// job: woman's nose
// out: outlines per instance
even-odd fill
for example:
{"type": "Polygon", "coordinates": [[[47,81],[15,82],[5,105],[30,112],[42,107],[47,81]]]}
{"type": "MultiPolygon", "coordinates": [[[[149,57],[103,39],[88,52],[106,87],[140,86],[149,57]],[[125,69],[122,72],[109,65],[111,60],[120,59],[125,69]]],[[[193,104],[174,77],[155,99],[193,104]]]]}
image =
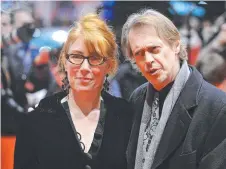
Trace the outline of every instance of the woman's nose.
{"type": "Polygon", "coordinates": [[[90,64],[89,64],[87,59],[84,59],[83,63],[81,65],[80,70],[83,76],[84,75],[85,75],[91,71],[90,66],[90,64]]]}

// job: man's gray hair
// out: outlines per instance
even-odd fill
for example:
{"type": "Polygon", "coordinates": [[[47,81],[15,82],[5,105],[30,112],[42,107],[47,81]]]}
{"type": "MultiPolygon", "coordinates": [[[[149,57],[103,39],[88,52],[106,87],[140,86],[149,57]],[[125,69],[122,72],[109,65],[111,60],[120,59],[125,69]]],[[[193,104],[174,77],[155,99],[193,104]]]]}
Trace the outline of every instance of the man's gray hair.
{"type": "Polygon", "coordinates": [[[135,27],[137,27],[145,25],[149,25],[153,27],[156,31],[159,37],[164,40],[172,47],[172,46],[176,41],[180,41],[180,50],[179,54],[178,54],[181,60],[187,60],[187,52],[183,44],[181,43],[180,34],[178,30],[171,20],[159,12],[155,10],[151,9],[144,9],[139,12],[133,14],[129,16],[126,22],[123,26],[122,30],[121,41],[122,51],[124,55],[125,56],[131,59],[133,59],[133,57],[131,49],[128,38],[130,30],[135,27]]]}

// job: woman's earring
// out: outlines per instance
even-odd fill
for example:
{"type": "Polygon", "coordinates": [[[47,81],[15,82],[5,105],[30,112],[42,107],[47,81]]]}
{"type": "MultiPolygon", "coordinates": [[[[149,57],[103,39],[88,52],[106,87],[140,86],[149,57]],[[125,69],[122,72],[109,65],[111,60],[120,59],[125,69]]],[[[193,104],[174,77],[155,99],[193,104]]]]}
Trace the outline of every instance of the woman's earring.
{"type": "Polygon", "coordinates": [[[109,90],[109,86],[110,84],[107,78],[108,78],[108,74],[107,74],[105,79],[104,86],[104,91],[108,91],[109,90]]]}
{"type": "Polygon", "coordinates": [[[63,84],[62,87],[63,91],[67,94],[69,93],[69,87],[70,89],[69,81],[67,76],[67,74],[63,80],[62,79],[63,84]]]}

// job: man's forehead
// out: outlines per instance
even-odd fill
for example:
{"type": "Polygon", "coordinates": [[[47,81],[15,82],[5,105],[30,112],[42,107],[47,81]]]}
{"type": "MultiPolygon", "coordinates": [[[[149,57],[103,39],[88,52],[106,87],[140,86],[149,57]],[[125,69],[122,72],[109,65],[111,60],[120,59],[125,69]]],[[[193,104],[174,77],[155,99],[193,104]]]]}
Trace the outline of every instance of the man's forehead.
{"type": "Polygon", "coordinates": [[[8,22],[6,21],[10,22],[10,16],[7,14],[1,14],[1,19],[0,17],[1,22],[8,22]]]}
{"type": "Polygon", "coordinates": [[[15,22],[18,24],[16,25],[21,24],[20,26],[21,26],[25,23],[32,23],[34,20],[31,14],[31,13],[24,11],[19,11],[15,13],[15,22]]]}
{"type": "Polygon", "coordinates": [[[145,42],[147,40],[151,42],[149,43],[158,43],[163,40],[161,39],[163,38],[160,38],[157,32],[154,28],[147,25],[148,26],[137,27],[130,30],[128,35],[128,39],[130,42],[133,41],[138,41],[138,37],[140,42],[145,42]],[[141,37],[142,39],[139,38],[141,37]]]}

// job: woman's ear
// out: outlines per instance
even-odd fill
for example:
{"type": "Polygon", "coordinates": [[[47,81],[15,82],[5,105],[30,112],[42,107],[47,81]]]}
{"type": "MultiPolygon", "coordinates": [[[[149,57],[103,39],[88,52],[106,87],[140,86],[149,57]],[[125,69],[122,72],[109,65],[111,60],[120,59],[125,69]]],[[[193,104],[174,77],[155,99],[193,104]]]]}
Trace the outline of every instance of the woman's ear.
{"type": "Polygon", "coordinates": [[[106,73],[107,71],[106,75],[107,74],[111,73],[111,66],[112,68],[111,63],[109,59],[106,63],[107,63],[106,66],[106,73]]]}
{"type": "Polygon", "coordinates": [[[108,65],[107,70],[107,74],[110,74],[111,72],[111,67],[112,66],[108,65]]]}
{"type": "Polygon", "coordinates": [[[64,69],[67,73],[67,68],[68,66],[67,65],[67,61],[64,57],[63,62],[64,69]]]}

